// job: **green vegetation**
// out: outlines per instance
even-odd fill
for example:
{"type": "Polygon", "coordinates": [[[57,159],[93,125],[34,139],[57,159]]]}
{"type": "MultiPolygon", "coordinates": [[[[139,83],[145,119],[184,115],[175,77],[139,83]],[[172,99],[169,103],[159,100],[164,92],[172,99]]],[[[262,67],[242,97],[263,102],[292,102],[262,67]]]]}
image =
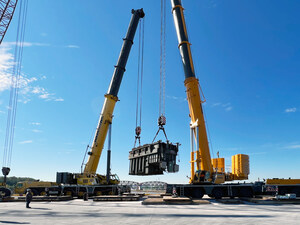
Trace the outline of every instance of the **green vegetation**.
{"type": "MultiPolygon", "coordinates": [[[[16,182],[29,181],[35,181],[37,180],[32,178],[26,177],[16,177],[12,176],[14,177],[7,177],[7,187],[11,189],[14,189],[16,184],[18,183],[16,182]]],[[[0,178],[0,182],[1,184],[4,180],[4,178],[2,175],[0,178]]]]}

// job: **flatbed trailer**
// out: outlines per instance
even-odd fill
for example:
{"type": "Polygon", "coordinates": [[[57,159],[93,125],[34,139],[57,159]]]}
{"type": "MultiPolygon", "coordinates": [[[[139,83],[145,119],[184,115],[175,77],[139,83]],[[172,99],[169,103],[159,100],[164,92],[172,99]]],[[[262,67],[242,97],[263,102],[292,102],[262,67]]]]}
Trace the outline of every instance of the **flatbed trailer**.
{"type": "Polygon", "coordinates": [[[82,197],[87,193],[89,197],[90,196],[111,195],[117,195],[125,193],[130,193],[130,187],[126,185],[58,185],[54,186],[44,187],[34,186],[30,187],[30,189],[34,196],[49,195],[65,196],[82,197]]]}
{"type": "Polygon", "coordinates": [[[201,184],[197,185],[191,184],[168,184],[167,186],[166,193],[171,194],[175,194],[179,196],[184,196],[194,198],[201,198],[205,195],[216,199],[220,199],[224,197],[228,197],[232,198],[239,197],[239,198],[244,197],[251,198],[255,196],[270,195],[274,196],[279,195],[294,194],[298,197],[300,197],[300,184],[293,184],[289,185],[275,184],[271,185],[263,182],[258,181],[253,183],[236,183],[214,184],[201,184]]]}
{"type": "Polygon", "coordinates": [[[250,183],[233,183],[229,184],[201,184],[197,185],[191,184],[168,184],[167,187],[166,193],[171,194],[176,194],[179,196],[184,196],[193,198],[197,198],[201,199],[204,195],[208,195],[208,196],[216,199],[220,199],[223,197],[232,197],[230,198],[239,197],[253,197],[255,193],[255,191],[254,184],[250,183]]]}
{"type": "Polygon", "coordinates": [[[300,184],[264,184],[262,187],[262,191],[264,194],[265,195],[281,195],[292,194],[296,194],[296,197],[300,197],[300,184]]]}

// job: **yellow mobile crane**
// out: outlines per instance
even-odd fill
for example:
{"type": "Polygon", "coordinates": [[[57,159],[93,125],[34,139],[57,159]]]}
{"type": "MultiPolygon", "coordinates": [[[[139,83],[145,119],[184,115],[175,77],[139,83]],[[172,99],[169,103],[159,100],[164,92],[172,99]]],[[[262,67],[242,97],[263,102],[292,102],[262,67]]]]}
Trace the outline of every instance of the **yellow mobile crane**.
{"type": "Polygon", "coordinates": [[[201,99],[199,87],[199,82],[195,75],[190,46],[183,12],[183,8],[180,0],[171,0],[172,6],[172,11],[179,45],[178,46],[181,56],[185,74],[184,84],[186,88],[187,97],[191,120],[190,129],[191,127],[191,135],[194,140],[196,146],[194,151],[194,142],[192,139],[191,163],[191,172],[190,183],[195,184],[206,182],[218,184],[227,181],[248,179],[249,168],[248,157],[249,156],[240,154],[232,157],[234,162],[233,168],[237,167],[238,168],[230,173],[226,173],[224,170],[224,158],[211,159],[203,111],[202,105],[203,101],[201,99]],[[195,169],[195,163],[196,165],[196,172],[195,169]]]}
{"type": "Polygon", "coordinates": [[[187,97],[191,121],[190,125],[191,133],[191,168],[190,185],[170,185],[182,194],[195,197],[201,197],[205,194],[218,198],[229,195],[232,196],[248,196],[252,195],[252,189],[246,185],[239,186],[233,185],[222,185],[225,181],[240,180],[248,179],[249,169],[249,156],[247,155],[239,154],[232,157],[232,172],[225,172],[225,158],[219,158],[211,159],[202,105],[203,102],[200,93],[199,82],[195,75],[195,72],[192,57],[191,50],[186,27],[181,0],[171,0],[172,12],[178,40],[178,46],[182,61],[185,75],[184,84],[186,88],[187,97]]]}
{"type": "Polygon", "coordinates": [[[91,149],[88,153],[89,157],[87,162],[85,165],[84,170],[79,173],[57,172],[56,184],[46,187],[45,184],[50,182],[39,182],[39,184],[34,183],[31,185],[28,183],[18,183],[17,186],[22,192],[25,186],[31,189],[34,194],[44,193],[45,188],[48,188],[51,193],[59,194],[62,193],[66,195],[83,196],[85,192],[90,195],[115,194],[122,192],[129,191],[127,186],[117,185],[120,183],[118,176],[110,173],[110,126],[112,122],[114,108],[116,103],[118,100],[118,93],[125,70],[126,65],[133,42],[137,27],[141,18],[145,16],[143,9],[136,10],[132,10],[132,15],[126,36],[123,40],[123,43],[119,57],[106,95],[93,141],[91,149]],[[96,173],[101,155],[108,131],[109,131],[109,146],[107,168],[107,175],[101,175],[96,173]]]}
{"type": "MultiPolygon", "coordinates": [[[[79,185],[79,194],[80,193],[85,192],[85,186],[89,194],[93,195],[107,193],[115,193],[122,186],[118,186],[119,182],[119,178],[115,175],[110,174],[110,154],[108,154],[107,176],[97,174],[96,172],[107,134],[112,121],[114,108],[116,103],[118,100],[118,93],[125,70],[126,65],[133,42],[133,41],[137,27],[141,18],[145,16],[143,9],[139,9],[137,10],[132,10],[132,15],[126,36],[123,40],[123,44],[118,61],[113,74],[104,102],[95,134],[91,149],[88,153],[89,157],[84,169],[81,173],[57,173],[57,183],[64,184],[64,193],[70,192],[74,193],[78,189],[75,185],[79,185]]],[[[109,146],[110,144],[110,137],[109,139],[109,146]]]]}
{"type": "Polygon", "coordinates": [[[214,198],[231,197],[251,197],[254,195],[279,195],[294,194],[300,198],[300,179],[277,179],[279,178],[267,179],[265,183],[259,181],[252,183],[228,183],[224,184],[225,181],[242,180],[248,179],[249,171],[249,155],[239,154],[232,156],[232,172],[225,172],[225,158],[217,158],[211,159],[203,112],[202,102],[199,89],[199,82],[195,75],[190,46],[182,7],[181,0],[171,0],[172,12],[178,40],[178,47],[181,55],[185,76],[185,84],[191,120],[191,171],[191,177],[188,185],[169,184],[167,188],[167,192],[176,192],[182,195],[201,198],[205,193],[214,198]],[[194,148],[194,141],[196,147],[194,148]],[[196,172],[195,170],[196,163],[196,172]]]}

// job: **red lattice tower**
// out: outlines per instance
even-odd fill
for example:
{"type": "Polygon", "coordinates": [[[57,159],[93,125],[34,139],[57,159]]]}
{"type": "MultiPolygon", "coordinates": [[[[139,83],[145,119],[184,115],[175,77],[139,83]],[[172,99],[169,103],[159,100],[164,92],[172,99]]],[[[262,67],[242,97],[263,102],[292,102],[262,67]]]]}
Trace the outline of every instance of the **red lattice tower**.
{"type": "Polygon", "coordinates": [[[3,39],[6,33],[13,16],[18,0],[0,0],[0,46],[1,44],[3,39]]]}

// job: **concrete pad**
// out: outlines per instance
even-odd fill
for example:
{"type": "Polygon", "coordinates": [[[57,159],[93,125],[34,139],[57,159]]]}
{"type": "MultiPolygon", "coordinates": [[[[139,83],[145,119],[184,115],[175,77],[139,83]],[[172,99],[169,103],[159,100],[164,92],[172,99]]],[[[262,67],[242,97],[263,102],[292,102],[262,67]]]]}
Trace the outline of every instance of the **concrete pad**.
{"type": "Polygon", "coordinates": [[[0,202],[0,224],[31,224],[35,225],[72,224],[100,224],[111,225],[120,224],[141,225],[146,224],[155,225],[170,224],[174,225],[197,224],[212,224],[216,225],[223,224],[244,224],[242,225],[255,224],[263,225],[276,224],[280,225],[284,224],[293,225],[299,224],[300,218],[300,205],[257,205],[252,203],[248,203],[239,205],[222,204],[212,200],[212,204],[198,205],[141,205],[141,201],[133,202],[104,202],[84,201],[81,199],[71,201],[53,202],[31,202],[31,209],[25,209],[25,202],[0,202]]]}
{"type": "Polygon", "coordinates": [[[131,196],[123,196],[107,195],[108,196],[103,195],[102,196],[98,196],[93,198],[93,201],[138,201],[140,200],[140,196],[139,195],[131,196]]]}
{"type": "MultiPolygon", "coordinates": [[[[33,202],[38,201],[66,201],[73,200],[73,197],[71,196],[33,196],[32,200],[33,202]]],[[[26,197],[24,196],[20,196],[16,198],[15,197],[15,201],[20,201],[25,202],[26,197]]]]}
{"type": "Polygon", "coordinates": [[[142,205],[164,205],[167,203],[161,198],[149,198],[145,199],[143,202],[142,200],[142,205]]]}
{"type": "Polygon", "coordinates": [[[191,199],[187,197],[176,197],[168,196],[164,196],[163,199],[164,201],[169,202],[191,202],[191,199]]]}
{"type": "Polygon", "coordinates": [[[192,200],[193,204],[211,204],[211,202],[209,200],[201,199],[196,200],[198,199],[194,200],[192,200]]]}
{"type": "Polygon", "coordinates": [[[216,201],[221,203],[224,204],[245,204],[243,203],[245,202],[240,199],[217,199],[216,201]]]}
{"type": "Polygon", "coordinates": [[[291,204],[300,204],[300,200],[298,199],[283,200],[269,199],[265,198],[267,199],[255,198],[240,198],[244,201],[245,201],[257,204],[262,204],[266,205],[266,204],[270,205],[274,205],[291,204]]]}
{"type": "Polygon", "coordinates": [[[144,205],[191,205],[208,204],[212,204],[207,200],[200,200],[202,199],[196,200],[190,200],[189,198],[189,201],[181,201],[181,200],[177,198],[174,200],[167,200],[167,201],[162,198],[149,198],[142,201],[143,206],[144,205]]]}
{"type": "Polygon", "coordinates": [[[15,200],[15,198],[13,197],[2,197],[4,198],[0,198],[0,202],[10,202],[15,200]]]}
{"type": "Polygon", "coordinates": [[[156,195],[149,195],[146,197],[151,198],[162,198],[164,197],[159,194],[154,194],[156,195]]]}

